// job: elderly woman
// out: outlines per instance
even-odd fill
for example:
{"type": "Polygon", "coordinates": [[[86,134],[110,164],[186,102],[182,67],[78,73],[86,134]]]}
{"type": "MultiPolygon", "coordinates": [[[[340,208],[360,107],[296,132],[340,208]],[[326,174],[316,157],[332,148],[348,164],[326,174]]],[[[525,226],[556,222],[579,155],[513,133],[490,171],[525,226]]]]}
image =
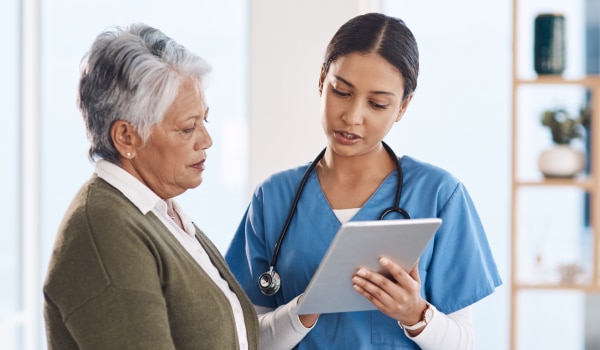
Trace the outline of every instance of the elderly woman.
{"type": "Polygon", "coordinates": [[[96,39],[83,66],[79,88],[79,103],[91,145],[89,155],[96,167],[95,173],[77,194],[67,211],[59,230],[44,287],[46,329],[49,349],[257,349],[258,317],[252,305],[231,273],[219,252],[172,198],[200,185],[208,149],[213,143],[205,127],[208,111],[202,82],[209,68],[204,61],[156,29],[141,24],[104,32],[96,39]]]}

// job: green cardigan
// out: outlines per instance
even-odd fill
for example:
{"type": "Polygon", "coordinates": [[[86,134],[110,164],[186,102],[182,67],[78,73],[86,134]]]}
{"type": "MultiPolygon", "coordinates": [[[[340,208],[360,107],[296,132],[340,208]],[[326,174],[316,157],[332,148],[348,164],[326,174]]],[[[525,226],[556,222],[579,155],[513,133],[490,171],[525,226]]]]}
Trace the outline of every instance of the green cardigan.
{"type": "MultiPolygon", "coordinates": [[[[195,349],[239,349],[232,308],[226,297],[205,272],[152,212],[144,215],[118,190],[95,175],[80,190],[71,204],[60,227],[44,285],[44,313],[49,350],[90,349],[195,349]]],[[[219,251],[197,227],[196,236],[223,277],[240,300],[246,324],[249,349],[258,349],[258,321],[253,306],[231,273],[219,251]]]]}

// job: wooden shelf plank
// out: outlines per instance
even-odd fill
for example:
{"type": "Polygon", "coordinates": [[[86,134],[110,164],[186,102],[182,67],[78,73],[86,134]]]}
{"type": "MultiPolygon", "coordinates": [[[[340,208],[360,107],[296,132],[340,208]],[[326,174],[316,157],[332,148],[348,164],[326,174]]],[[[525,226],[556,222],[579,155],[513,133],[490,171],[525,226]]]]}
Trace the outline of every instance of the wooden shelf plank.
{"type": "Polygon", "coordinates": [[[586,86],[590,88],[597,88],[600,83],[600,75],[595,75],[585,76],[578,78],[568,78],[558,75],[540,75],[533,79],[526,79],[516,78],[514,82],[517,85],[579,85],[586,86]]]}
{"type": "Polygon", "coordinates": [[[521,283],[517,283],[512,286],[516,290],[540,290],[563,291],[579,291],[583,293],[596,293],[600,292],[600,286],[591,284],[533,284],[521,283]]]}
{"type": "Polygon", "coordinates": [[[583,189],[587,191],[592,191],[596,188],[592,177],[583,177],[579,178],[573,179],[551,178],[527,180],[516,180],[513,184],[516,188],[531,187],[577,187],[583,189]]]}

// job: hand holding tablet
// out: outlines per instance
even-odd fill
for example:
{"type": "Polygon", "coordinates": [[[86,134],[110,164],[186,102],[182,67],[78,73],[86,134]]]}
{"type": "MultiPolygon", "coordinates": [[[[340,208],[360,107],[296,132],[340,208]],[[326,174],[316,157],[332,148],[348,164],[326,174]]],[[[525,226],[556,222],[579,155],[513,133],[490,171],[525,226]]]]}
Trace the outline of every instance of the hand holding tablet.
{"type": "Polygon", "coordinates": [[[352,283],[352,276],[358,268],[364,267],[374,271],[382,271],[378,261],[381,256],[387,257],[401,266],[408,272],[412,268],[442,222],[440,218],[429,218],[425,219],[364,221],[350,222],[343,224],[330,246],[308,286],[299,304],[298,315],[371,310],[377,309],[371,302],[354,290],[352,283]]]}

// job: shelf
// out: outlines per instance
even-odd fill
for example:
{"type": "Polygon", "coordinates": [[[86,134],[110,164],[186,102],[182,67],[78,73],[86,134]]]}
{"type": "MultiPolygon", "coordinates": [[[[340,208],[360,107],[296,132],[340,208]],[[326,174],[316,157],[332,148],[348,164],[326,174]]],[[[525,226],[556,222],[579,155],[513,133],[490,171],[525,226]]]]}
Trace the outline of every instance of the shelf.
{"type": "MultiPolygon", "coordinates": [[[[534,349],[541,339],[531,339],[530,327],[523,332],[523,324],[540,324],[543,331],[553,322],[535,312],[533,317],[527,318],[528,304],[522,300],[534,300],[548,291],[561,295],[571,292],[586,294],[600,294],[600,157],[600,123],[595,122],[600,116],[600,74],[585,75],[585,69],[580,69],[581,61],[577,55],[566,57],[567,66],[563,74],[536,75],[533,62],[535,34],[532,30],[532,21],[538,13],[556,11],[566,13],[568,19],[565,39],[570,38],[567,44],[567,55],[584,51],[584,47],[578,47],[577,36],[583,34],[581,15],[584,11],[576,4],[564,2],[560,5],[550,5],[543,1],[513,0],[512,49],[511,157],[510,282],[510,350],[534,349]],[[582,102],[589,104],[592,114],[592,124],[585,132],[587,139],[573,146],[588,153],[586,158],[588,175],[580,175],[574,178],[545,178],[534,166],[536,159],[549,141],[547,132],[539,126],[541,113],[552,106],[559,106],[569,112],[580,110],[582,102]],[[573,280],[564,278],[556,268],[571,263],[585,267],[585,274],[573,280]],[[540,272],[535,259],[543,254],[543,268],[540,272]],[[534,299],[523,299],[524,295],[534,299]]],[[[561,335],[557,333],[547,338],[558,339],[561,335]]],[[[578,321],[577,316],[570,321],[578,321]]]]}
{"type": "Polygon", "coordinates": [[[515,78],[514,83],[517,85],[581,85],[586,86],[591,88],[597,86],[600,82],[600,75],[592,75],[579,78],[566,78],[560,75],[540,75],[533,79],[527,79],[515,78]]]}
{"type": "Polygon", "coordinates": [[[591,191],[595,189],[594,179],[590,177],[580,177],[582,178],[568,179],[559,178],[551,179],[529,180],[515,180],[512,184],[516,187],[575,187],[583,189],[587,191],[591,191]]]}
{"type": "Polygon", "coordinates": [[[600,292],[600,286],[596,286],[589,284],[535,284],[519,283],[515,283],[512,287],[516,289],[527,290],[556,290],[579,291],[587,293],[596,293],[600,292]]]}

